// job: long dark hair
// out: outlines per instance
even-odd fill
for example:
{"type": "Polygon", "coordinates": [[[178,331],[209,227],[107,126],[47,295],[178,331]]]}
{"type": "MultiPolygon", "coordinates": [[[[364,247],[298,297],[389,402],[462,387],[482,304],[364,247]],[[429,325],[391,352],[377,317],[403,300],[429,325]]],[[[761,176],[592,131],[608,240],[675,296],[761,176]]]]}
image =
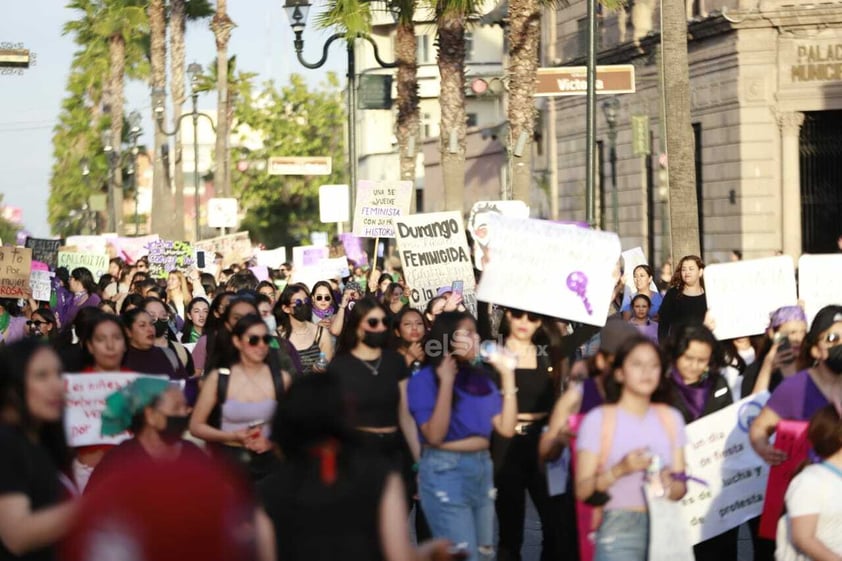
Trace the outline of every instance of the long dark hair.
{"type": "Polygon", "coordinates": [[[223,312],[220,311],[226,298],[230,299],[234,297],[235,293],[227,291],[217,293],[209,305],[208,317],[204,329],[204,335],[209,336],[216,331],[223,322],[223,312]]]}
{"type": "MultiPolygon", "coordinates": [[[[693,255],[689,255],[683,257],[679,262],[673,273],[673,276],[671,280],[670,286],[676,289],[680,296],[683,292],[685,285],[681,275],[681,270],[682,264],[686,261],[692,261],[696,264],[700,271],[704,271],[705,265],[700,257],[693,255]]],[[[700,285],[703,290],[705,286],[703,275],[700,279],[700,285]]]]}
{"type": "Polygon", "coordinates": [[[213,333],[208,334],[207,345],[207,357],[205,367],[205,372],[209,372],[213,369],[223,368],[227,368],[239,361],[239,354],[233,344],[231,333],[227,327],[228,321],[230,318],[231,310],[236,304],[247,303],[251,305],[254,310],[245,316],[252,315],[259,315],[253,298],[241,296],[233,296],[225,310],[218,327],[213,333]]]}
{"type": "Polygon", "coordinates": [[[98,294],[99,288],[93,278],[93,276],[90,270],[84,267],[79,267],[72,270],[70,277],[74,279],[80,283],[88,294],[98,294]]]}
{"type": "Polygon", "coordinates": [[[313,288],[310,292],[311,297],[311,301],[315,307],[314,301],[316,292],[317,289],[321,287],[326,288],[331,297],[330,308],[332,313],[336,314],[338,310],[338,303],[337,296],[333,288],[329,282],[322,280],[324,281],[319,281],[314,284],[313,288]]]}
{"type": "MultiPolygon", "coordinates": [[[[536,347],[538,368],[546,371],[552,380],[557,394],[561,392],[561,385],[562,363],[566,359],[561,348],[562,335],[555,319],[538,314],[540,318],[540,324],[530,340],[536,347]],[[548,350],[547,356],[539,351],[543,348],[548,350]]],[[[508,314],[504,314],[500,323],[499,331],[504,341],[511,336],[511,325],[508,319],[508,314]]]]}
{"type": "Polygon", "coordinates": [[[712,351],[709,367],[710,376],[718,376],[720,371],[726,364],[723,349],[719,342],[710,330],[706,327],[700,324],[692,325],[683,326],[673,333],[667,343],[665,349],[671,365],[675,365],[676,361],[686,352],[692,342],[699,342],[708,345],[712,351]]]}
{"type": "MultiPolygon", "coordinates": [[[[203,303],[209,307],[209,304],[206,298],[202,297],[195,297],[189,301],[189,302],[185,308],[185,315],[181,340],[182,343],[190,343],[191,333],[194,327],[194,324],[190,316],[193,307],[199,303],[203,303]]],[[[206,320],[205,327],[207,323],[210,317],[210,311],[208,311],[208,317],[206,320]]],[[[205,328],[203,327],[203,333],[205,332],[205,328]]]]}
{"type": "Polygon", "coordinates": [[[292,329],[290,317],[283,309],[284,306],[293,307],[293,296],[299,292],[304,292],[308,300],[311,294],[307,286],[301,283],[295,283],[286,286],[277,301],[273,310],[276,320],[280,335],[285,338],[289,338],[292,329]]]}
{"type": "MultiPolygon", "coordinates": [[[[232,329],[231,333],[231,337],[241,337],[249,329],[256,325],[267,326],[259,314],[250,313],[239,319],[232,329]]],[[[233,350],[233,356],[237,356],[235,363],[240,361],[241,357],[239,352],[231,341],[231,346],[233,350]]],[[[269,362],[268,354],[265,362],[269,362]]],[[[273,335],[270,332],[269,335],[273,335]]]]}
{"type": "Polygon", "coordinates": [[[437,316],[431,328],[428,336],[428,340],[442,342],[442,347],[446,341],[448,347],[442,348],[441,352],[432,354],[428,357],[428,363],[434,367],[438,367],[443,362],[444,358],[452,352],[455,332],[459,329],[459,325],[466,320],[470,320],[475,323],[476,321],[468,312],[451,311],[453,312],[443,312],[437,316]]]}
{"type": "Polygon", "coordinates": [[[387,312],[383,304],[370,295],[357,301],[350,313],[346,313],[345,319],[341,333],[337,341],[336,355],[349,353],[356,347],[359,342],[357,331],[364,317],[374,309],[380,309],[387,316],[387,312]]]}
{"type": "Polygon", "coordinates": [[[424,335],[421,341],[423,347],[429,327],[426,319],[420,310],[405,305],[394,317],[391,324],[390,339],[390,348],[397,349],[409,346],[399,335],[399,331],[400,325],[406,315],[413,314],[417,314],[421,320],[424,331],[424,335]]]}
{"type": "MultiPolygon", "coordinates": [[[[119,331],[123,337],[124,341],[125,349],[128,350],[129,346],[128,338],[122,322],[119,317],[111,314],[102,314],[93,320],[84,337],[80,337],[79,343],[82,351],[82,363],[84,367],[92,367],[95,363],[94,358],[88,349],[88,345],[92,340],[94,334],[99,326],[105,323],[112,323],[117,326],[119,331]]],[[[138,314],[132,316],[134,321],[138,314]]]]}
{"type": "Polygon", "coordinates": [[[631,353],[639,347],[644,346],[651,348],[657,355],[661,365],[659,382],[650,399],[652,403],[664,403],[669,404],[673,403],[673,390],[668,381],[667,372],[668,364],[660,347],[644,335],[634,335],[623,342],[617,350],[612,367],[612,374],[605,379],[606,402],[611,403],[618,403],[622,393],[622,385],[616,378],[615,371],[621,369],[631,353]]]}
{"type": "Polygon", "coordinates": [[[55,354],[55,352],[49,345],[34,338],[26,338],[5,347],[0,353],[0,403],[0,410],[5,414],[0,417],[0,422],[15,425],[25,432],[36,434],[39,442],[47,451],[58,469],[67,471],[70,464],[70,454],[67,445],[62,421],[39,424],[33,419],[27,407],[26,384],[26,374],[32,358],[39,352],[46,351],[55,354]]]}

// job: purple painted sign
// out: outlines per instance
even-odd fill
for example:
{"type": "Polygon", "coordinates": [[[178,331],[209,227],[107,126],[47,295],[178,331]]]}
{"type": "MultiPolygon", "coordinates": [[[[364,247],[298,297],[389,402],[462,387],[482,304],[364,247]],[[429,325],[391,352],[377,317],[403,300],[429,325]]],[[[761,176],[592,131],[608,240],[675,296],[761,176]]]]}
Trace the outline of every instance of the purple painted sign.
{"type": "Polygon", "coordinates": [[[363,248],[362,239],[351,233],[344,233],[339,235],[341,241],[347,258],[353,261],[358,265],[368,265],[368,257],[363,248]]]}
{"type": "Polygon", "coordinates": [[[586,274],[580,271],[573,271],[568,276],[566,282],[568,289],[577,294],[581,298],[586,310],[589,315],[593,315],[593,309],[587,297],[587,290],[588,278],[586,274]]]}

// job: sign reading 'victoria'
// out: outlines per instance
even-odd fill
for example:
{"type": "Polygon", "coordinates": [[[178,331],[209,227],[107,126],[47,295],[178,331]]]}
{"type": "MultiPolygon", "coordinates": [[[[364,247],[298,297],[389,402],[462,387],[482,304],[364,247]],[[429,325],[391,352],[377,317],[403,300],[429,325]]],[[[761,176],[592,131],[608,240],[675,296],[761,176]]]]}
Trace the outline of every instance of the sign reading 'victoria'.
{"type": "MultiPolygon", "coordinates": [[[[543,97],[585,95],[587,91],[587,67],[559,67],[539,68],[537,72],[535,97],[543,97]]],[[[618,94],[635,92],[635,71],[633,65],[599,65],[596,70],[596,94],[618,94]]]]}

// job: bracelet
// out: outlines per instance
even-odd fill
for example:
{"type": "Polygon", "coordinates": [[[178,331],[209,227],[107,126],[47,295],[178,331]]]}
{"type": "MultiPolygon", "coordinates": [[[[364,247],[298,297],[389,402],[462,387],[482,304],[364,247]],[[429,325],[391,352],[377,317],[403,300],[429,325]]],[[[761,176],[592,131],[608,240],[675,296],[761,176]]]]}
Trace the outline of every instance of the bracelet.
{"type": "Polygon", "coordinates": [[[505,397],[508,396],[513,396],[517,394],[519,390],[519,388],[515,387],[514,390],[508,391],[500,391],[500,394],[505,397]]]}

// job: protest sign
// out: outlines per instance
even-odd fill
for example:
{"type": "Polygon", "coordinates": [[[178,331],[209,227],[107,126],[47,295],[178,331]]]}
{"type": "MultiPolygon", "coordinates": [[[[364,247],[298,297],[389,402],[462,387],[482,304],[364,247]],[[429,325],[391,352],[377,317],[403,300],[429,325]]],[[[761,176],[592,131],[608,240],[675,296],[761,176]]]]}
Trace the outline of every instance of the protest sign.
{"type": "Polygon", "coordinates": [[[771,313],[779,307],[798,304],[794,268],[792,259],[786,255],[775,257],[710,265],[704,269],[705,290],[709,312],[716,323],[715,335],[721,340],[764,333],[768,326],[771,313]]]}
{"type": "Polygon", "coordinates": [[[51,279],[53,275],[49,270],[31,270],[30,275],[29,283],[31,290],[31,298],[37,301],[49,301],[51,296],[51,279]]]}
{"type": "Polygon", "coordinates": [[[323,260],[329,258],[329,248],[326,246],[299,246],[293,248],[293,265],[295,269],[314,266],[318,264],[323,260]]]}
{"type": "Polygon", "coordinates": [[[616,234],[551,223],[543,220],[514,218],[493,215],[489,217],[496,241],[479,284],[477,296],[478,300],[603,327],[607,317],[609,305],[616,282],[614,274],[621,253],[620,242],[616,234]]]}
{"type": "Polygon", "coordinates": [[[754,451],[750,444],[748,428],[769,398],[768,391],[746,398],[726,408],[702,418],[686,426],[687,443],[685,449],[686,471],[692,478],[687,485],[687,493],[680,503],[684,529],[692,544],[696,544],[736,527],[760,514],[763,505],[769,467],[754,451]]]}
{"type": "MultiPolygon", "coordinates": [[[[626,285],[631,290],[633,295],[638,292],[634,283],[634,269],[641,265],[649,265],[649,264],[641,247],[636,247],[629,250],[623,251],[622,255],[624,263],[624,280],[626,285]]],[[[650,291],[655,292],[658,290],[653,277],[649,287],[650,291]]]]}
{"type": "Polygon", "coordinates": [[[67,237],[66,242],[66,247],[73,248],[77,253],[106,254],[106,245],[107,241],[104,236],[90,235],[77,235],[67,237]]]}
{"type": "Polygon", "coordinates": [[[339,236],[345,252],[346,257],[350,260],[355,262],[358,266],[367,265],[368,263],[368,256],[363,248],[363,242],[361,238],[357,237],[351,233],[342,233],[339,236]]]}
{"type": "Polygon", "coordinates": [[[287,260],[286,250],[284,246],[270,250],[257,250],[255,254],[257,265],[264,266],[274,269],[279,269],[282,264],[287,260]]]}
{"type": "Polygon", "coordinates": [[[813,319],[820,309],[828,305],[842,305],[842,291],[839,286],[834,280],[842,278],[842,254],[830,254],[810,255],[806,254],[801,256],[798,263],[799,269],[799,298],[804,302],[805,312],[808,319],[808,323],[812,323],[813,319]]]}
{"type": "Polygon", "coordinates": [[[112,393],[124,387],[141,375],[135,373],[101,373],[64,374],[65,396],[64,427],[68,445],[72,447],[105,444],[118,444],[131,436],[127,433],[108,437],[101,436],[101,414],[105,406],[105,399],[112,393]]]}
{"type": "Polygon", "coordinates": [[[187,273],[195,264],[193,247],[189,242],[165,240],[152,241],[148,246],[149,276],[153,278],[167,278],[170,272],[177,270],[183,273],[187,273]]]}
{"type": "Polygon", "coordinates": [[[314,263],[304,266],[296,266],[293,271],[293,282],[300,283],[307,285],[312,290],[315,283],[325,280],[344,278],[350,276],[350,272],[346,256],[337,258],[324,258],[314,263]]]}
{"type": "Polygon", "coordinates": [[[248,268],[254,274],[258,281],[270,281],[268,267],[261,265],[256,265],[248,268]]]}
{"type": "Polygon", "coordinates": [[[395,219],[396,239],[403,268],[404,277],[410,290],[408,295],[411,306],[423,310],[440,288],[452,285],[453,281],[464,281],[463,297],[467,302],[474,299],[476,285],[462,218],[458,211],[445,212],[412,215],[395,219]]]}
{"type": "Polygon", "coordinates": [[[248,231],[221,236],[207,239],[196,242],[195,248],[199,250],[204,250],[210,254],[209,262],[213,262],[213,253],[220,253],[223,257],[222,267],[227,267],[234,263],[241,263],[250,260],[253,256],[253,250],[248,231]]]}
{"type": "Polygon", "coordinates": [[[62,240],[58,239],[48,239],[28,237],[25,242],[25,247],[32,249],[32,260],[39,261],[45,263],[52,268],[57,267],[58,251],[62,244],[62,240]]]}
{"type": "Polygon", "coordinates": [[[32,250],[28,248],[2,246],[0,250],[0,297],[7,298],[27,298],[30,291],[29,279],[31,270],[32,250]]]}
{"type": "Polygon", "coordinates": [[[83,267],[88,269],[92,274],[95,281],[108,271],[109,259],[106,254],[95,254],[74,252],[60,251],[58,255],[58,267],[63,267],[67,268],[68,272],[72,272],[75,268],[83,267]]]}
{"type": "Polygon", "coordinates": [[[486,250],[491,247],[494,236],[489,227],[488,216],[492,214],[503,215],[518,218],[529,218],[529,207],[523,201],[511,200],[509,201],[481,201],[474,204],[469,215],[467,229],[470,233],[473,241],[474,258],[475,266],[480,271],[484,270],[486,250]]]}
{"type": "Polygon", "coordinates": [[[151,243],[159,240],[161,238],[156,234],[137,237],[115,237],[107,239],[107,243],[114,248],[114,255],[123,259],[128,263],[133,264],[142,257],[148,255],[148,247],[151,243]]]}
{"type": "Polygon", "coordinates": [[[376,181],[362,180],[357,183],[356,205],[353,222],[353,234],[360,237],[381,238],[395,238],[395,233],[392,219],[409,215],[410,202],[413,191],[413,183],[409,181],[376,181]]]}
{"type": "Polygon", "coordinates": [[[786,490],[795,473],[808,456],[810,446],[807,436],[808,421],[780,420],[776,428],[774,447],[785,452],[787,456],[786,460],[780,464],[771,468],[768,480],[758,533],[763,538],[774,540],[776,536],[778,521],[783,513],[784,501],[786,490]]]}

